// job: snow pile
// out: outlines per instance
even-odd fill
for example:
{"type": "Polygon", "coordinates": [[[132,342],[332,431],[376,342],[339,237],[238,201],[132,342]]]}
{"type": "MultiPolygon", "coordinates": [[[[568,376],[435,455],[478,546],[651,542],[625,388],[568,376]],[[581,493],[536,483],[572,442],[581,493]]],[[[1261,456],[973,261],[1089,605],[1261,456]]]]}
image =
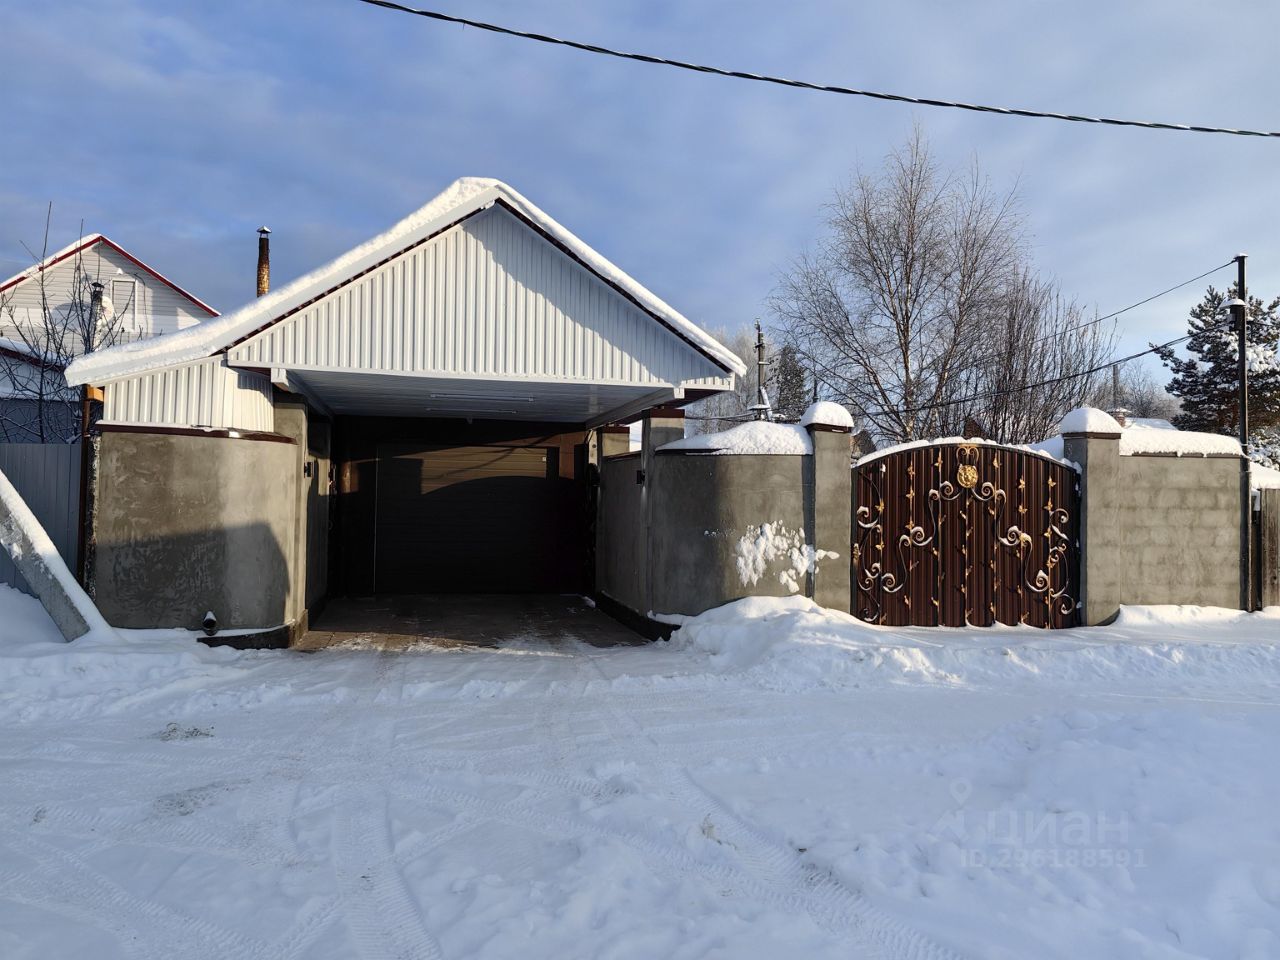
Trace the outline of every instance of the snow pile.
{"type": "Polygon", "coordinates": [[[723,367],[742,376],[746,368],[738,356],[595,251],[511,187],[490,178],[460,178],[424,206],[382,234],[340,256],[332,262],[225,315],[170,334],[116,346],[77,358],[66,370],[69,385],[103,381],[151,369],[207,358],[334,286],[469,215],[500,200],[555,239],[593,271],[622,290],[723,367]]]}
{"type": "Polygon", "coordinates": [[[713,672],[740,674],[772,689],[803,690],[819,687],[857,687],[911,681],[955,685],[1016,683],[1034,679],[1093,685],[1135,679],[1210,678],[1239,680],[1269,677],[1280,694],[1280,607],[1255,615],[1193,607],[1128,607],[1113,627],[1061,632],[1025,627],[998,627],[966,630],[880,627],[822,607],[807,598],[751,597],[687,618],[669,641],[679,649],[705,657],[713,672]],[[1216,641],[1203,635],[1208,620],[1241,639],[1216,641]],[[1148,628],[1155,624],[1162,639],[1153,642],[1148,628]]]}
{"type": "Polygon", "coordinates": [[[795,425],[774,423],[766,421],[751,421],[720,432],[703,434],[668,443],[660,447],[659,451],[681,451],[712,455],[812,455],[812,440],[805,428],[795,425]]]}
{"type": "Polygon", "coordinates": [[[836,403],[829,401],[820,401],[812,404],[805,410],[800,421],[802,427],[812,424],[817,424],[843,428],[852,430],[853,420],[847,409],[836,403]]]}
{"type": "Polygon", "coordinates": [[[1104,411],[1091,407],[1081,407],[1072,410],[1064,416],[1059,425],[1059,430],[1061,434],[1078,433],[1090,433],[1119,434],[1122,428],[1116,420],[1104,411]]]}
{"type": "Polygon", "coordinates": [[[11,653],[14,646],[53,644],[65,649],[66,645],[64,639],[38,600],[6,584],[0,584],[0,622],[4,623],[0,634],[0,645],[7,647],[5,653],[11,653]]]}

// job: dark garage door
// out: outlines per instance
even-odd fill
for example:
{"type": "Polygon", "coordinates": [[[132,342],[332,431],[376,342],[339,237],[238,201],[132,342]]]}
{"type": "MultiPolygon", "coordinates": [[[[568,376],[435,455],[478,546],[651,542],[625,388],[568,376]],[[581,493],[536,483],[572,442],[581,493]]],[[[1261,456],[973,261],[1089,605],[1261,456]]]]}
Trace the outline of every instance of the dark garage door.
{"type": "Polygon", "coordinates": [[[379,445],[376,500],[375,589],[381,594],[574,592],[580,589],[582,509],[575,482],[560,477],[558,449],[551,447],[466,446],[424,448],[420,443],[379,445]]]}

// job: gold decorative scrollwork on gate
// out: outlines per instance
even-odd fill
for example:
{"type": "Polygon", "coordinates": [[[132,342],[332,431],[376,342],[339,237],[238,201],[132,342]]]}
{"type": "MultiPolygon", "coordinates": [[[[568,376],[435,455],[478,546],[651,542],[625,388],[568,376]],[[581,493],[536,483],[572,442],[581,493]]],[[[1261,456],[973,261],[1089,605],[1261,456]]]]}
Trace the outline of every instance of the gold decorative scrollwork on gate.
{"type": "Polygon", "coordinates": [[[976,464],[977,454],[977,444],[959,444],[957,448],[957,457],[961,461],[957,468],[956,481],[963,488],[971,490],[976,487],[978,479],[978,472],[976,464]]]}
{"type": "Polygon", "coordinates": [[[1075,623],[1077,479],[1069,466],[1014,448],[986,444],[936,444],[927,449],[900,451],[855,469],[856,509],[852,544],[855,613],[863,619],[896,625],[915,623],[957,625],[973,622],[1033,623],[1045,626],[1066,626],[1075,623]]]}

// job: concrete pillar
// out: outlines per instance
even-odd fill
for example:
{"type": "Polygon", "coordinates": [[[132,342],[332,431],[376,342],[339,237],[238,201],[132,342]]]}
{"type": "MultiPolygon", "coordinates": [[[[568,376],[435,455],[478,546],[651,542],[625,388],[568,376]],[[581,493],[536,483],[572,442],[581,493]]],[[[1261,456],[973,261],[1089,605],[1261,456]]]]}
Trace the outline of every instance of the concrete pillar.
{"type": "Polygon", "coordinates": [[[645,552],[644,581],[640,596],[644,597],[645,609],[638,612],[646,616],[653,612],[672,612],[663,609],[663,598],[655,595],[655,585],[661,581],[655,574],[655,566],[669,562],[663,551],[664,544],[655,539],[655,531],[662,529],[662,525],[654,519],[657,513],[670,507],[662,502],[664,497],[678,495],[678,491],[663,489],[657,464],[656,450],[665,444],[685,438],[684,410],[671,408],[656,408],[646,411],[642,422],[640,472],[638,479],[643,483],[642,506],[645,552]]]}
{"type": "Polygon", "coordinates": [[[630,428],[625,425],[610,425],[600,428],[599,434],[599,455],[601,460],[609,457],[628,453],[630,449],[630,428]]]}
{"type": "Polygon", "coordinates": [[[809,578],[809,596],[822,606],[846,612],[851,610],[851,586],[850,553],[852,510],[851,434],[849,428],[811,423],[807,428],[813,445],[812,467],[807,478],[805,493],[806,542],[816,550],[837,554],[818,561],[814,572],[809,578]]]}
{"type": "Polygon", "coordinates": [[[306,400],[277,390],[274,396],[274,418],[275,432],[294,440],[294,465],[291,483],[294,506],[292,521],[292,542],[282,546],[288,568],[288,590],[285,613],[286,621],[293,623],[295,632],[302,632],[308,627],[305,588],[307,572],[308,505],[309,481],[304,475],[308,452],[308,429],[306,400]]]}
{"type": "Polygon", "coordinates": [[[1107,623],[1117,615],[1123,598],[1124,551],[1119,509],[1120,473],[1119,433],[1090,432],[1064,434],[1064,457],[1081,467],[1080,529],[1080,596],[1082,621],[1086,626],[1107,623]]]}

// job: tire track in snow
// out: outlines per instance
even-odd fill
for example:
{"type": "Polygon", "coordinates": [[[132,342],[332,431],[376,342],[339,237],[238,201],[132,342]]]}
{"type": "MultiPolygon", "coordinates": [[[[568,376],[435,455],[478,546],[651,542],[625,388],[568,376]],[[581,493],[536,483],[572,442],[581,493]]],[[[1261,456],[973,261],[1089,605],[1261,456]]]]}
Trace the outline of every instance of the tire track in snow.
{"type": "Polygon", "coordinates": [[[443,953],[438,942],[422,923],[421,909],[409,893],[401,870],[392,850],[390,812],[385,796],[379,804],[371,790],[347,789],[336,804],[333,820],[333,852],[334,870],[341,896],[341,911],[364,960],[442,960],[443,953]],[[374,823],[375,812],[380,822],[374,823]]]}
{"type": "Polygon", "coordinates": [[[17,887],[19,892],[4,895],[66,916],[86,918],[115,934],[123,946],[134,956],[170,960],[174,957],[230,957],[266,960],[272,956],[270,945],[229,930],[204,919],[176,911],[169,906],[130,893],[89,865],[82,857],[26,835],[6,831],[3,841],[37,863],[36,868],[10,878],[5,888],[17,887]],[[37,900],[29,895],[34,890],[42,894],[37,900]],[[164,946],[157,942],[163,932],[164,946]]]}
{"type": "Polygon", "coordinates": [[[350,756],[368,756],[367,772],[382,774],[376,782],[367,776],[362,782],[340,787],[331,813],[333,870],[340,897],[339,909],[364,960],[444,960],[438,941],[424,923],[422,909],[410,893],[395,851],[390,807],[384,787],[380,795],[370,783],[385,784],[393,766],[397,718],[393,709],[377,726],[377,737],[367,737],[371,724],[358,722],[371,706],[384,700],[402,701],[405,665],[394,652],[380,653],[375,674],[362,693],[333,717],[340,723],[350,717],[350,756]]]}
{"type": "MultiPolygon", "coordinates": [[[[672,800],[698,812],[710,806],[719,819],[714,822],[719,837],[733,848],[751,874],[789,899],[794,898],[819,926],[829,931],[860,938],[866,946],[896,960],[963,960],[959,953],[934,941],[875,907],[861,894],[848,888],[831,874],[803,862],[797,852],[767,836],[735,814],[721,799],[701,786],[685,767],[679,767],[678,774],[668,781],[672,800]]],[[[648,754],[647,762],[655,773],[671,765],[662,756],[663,747],[652,738],[632,711],[619,714],[605,696],[601,702],[617,721],[635,731],[635,745],[648,754]]],[[[613,681],[597,661],[604,655],[583,644],[582,657],[608,686],[613,681]]]]}

